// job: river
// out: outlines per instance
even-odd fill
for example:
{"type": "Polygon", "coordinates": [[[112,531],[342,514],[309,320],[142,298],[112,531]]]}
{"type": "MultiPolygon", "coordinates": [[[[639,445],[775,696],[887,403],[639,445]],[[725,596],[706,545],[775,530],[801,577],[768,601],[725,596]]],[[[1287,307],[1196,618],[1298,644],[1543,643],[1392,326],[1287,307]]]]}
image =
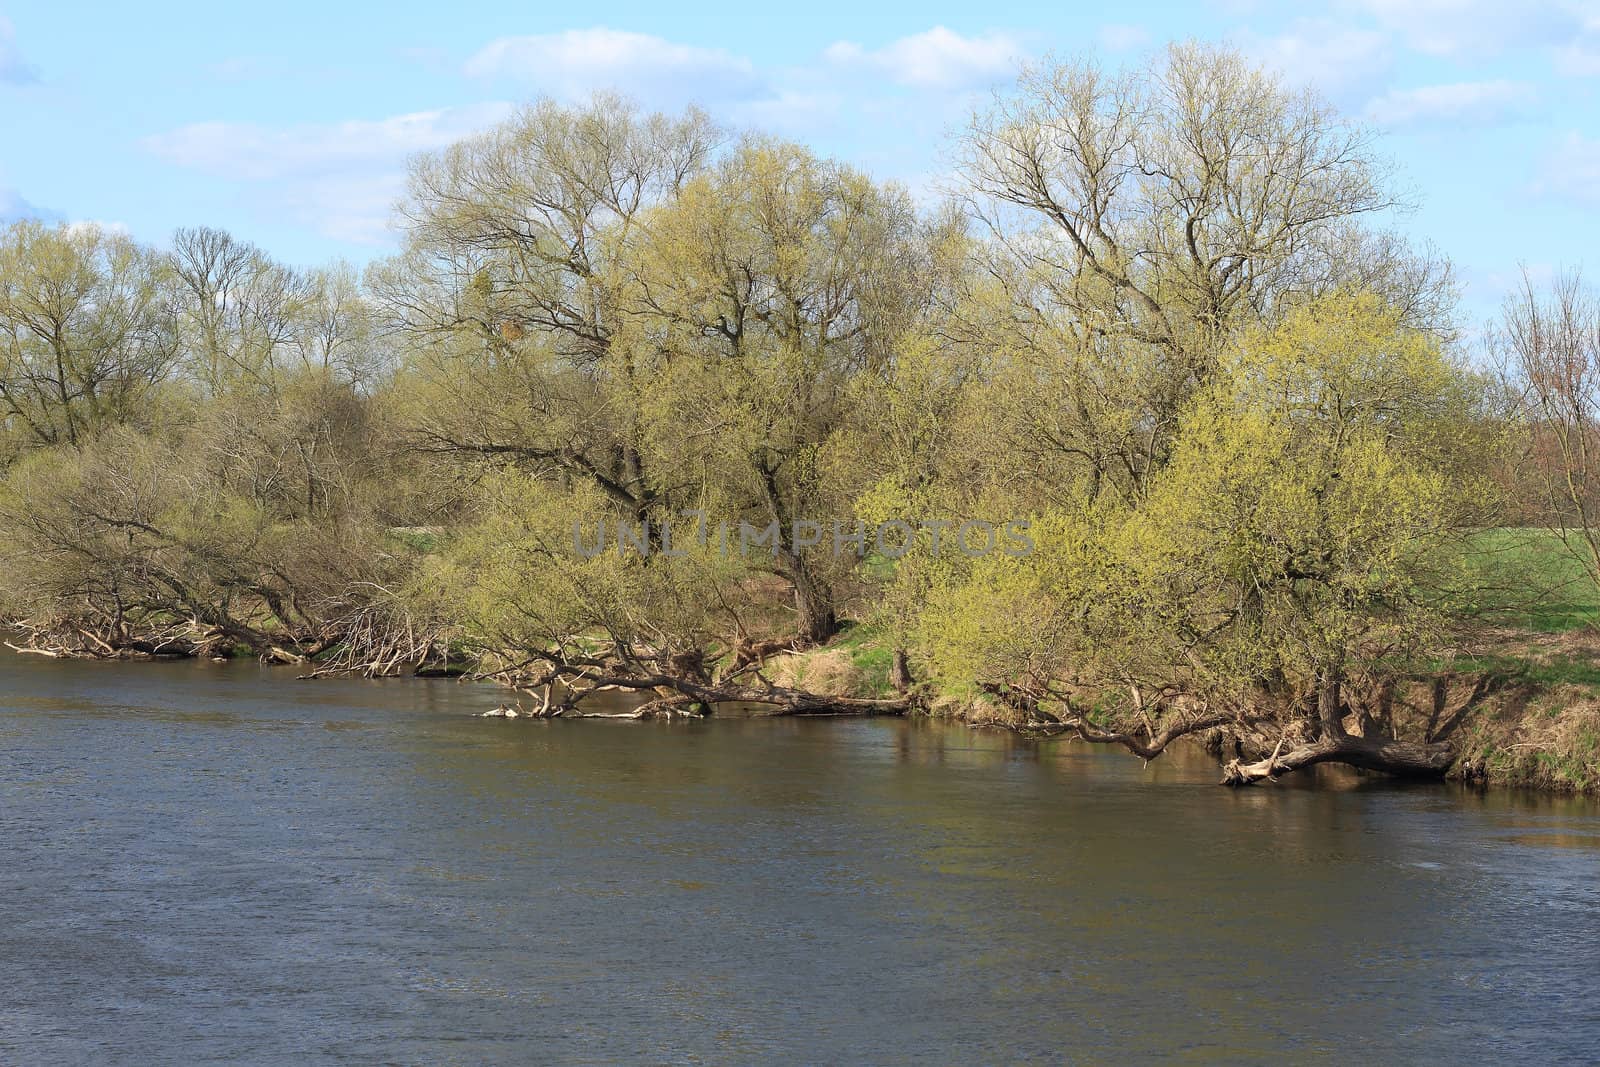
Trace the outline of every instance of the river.
{"type": "Polygon", "coordinates": [[[1588,801],[1324,776],[1323,784],[1224,790],[1207,759],[1184,751],[1147,766],[1126,754],[935,724],[881,720],[732,720],[685,724],[481,720],[500,692],[445,680],[295,682],[286,671],[253,665],[66,663],[0,655],[0,1063],[345,1063],[1136,1062],[1164,1055],[1179,1062],[1591,1062],[1600,1056],[1600,808],[1588,801]]]}

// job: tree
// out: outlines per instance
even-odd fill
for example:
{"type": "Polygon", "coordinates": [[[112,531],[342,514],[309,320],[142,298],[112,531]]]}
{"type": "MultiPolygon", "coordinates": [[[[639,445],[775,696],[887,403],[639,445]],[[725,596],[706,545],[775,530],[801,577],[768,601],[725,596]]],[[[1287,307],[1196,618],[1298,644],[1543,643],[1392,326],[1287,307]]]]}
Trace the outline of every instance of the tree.
{"type": "Polygon", "coordinates": [[[1547,519],[1595,585],[1600,585],[1600,295],[1585,287],[1579,274],[1571,273],[1557,277],[1545,293],[1539,293],[1525,273],[1521,291],[1506,301],[1496,341],[1511,360],[1512,369],[1530,401],[1529,422],[1535,454],[1535,475],[1547,519]]]}
{"type": "Polygon", "coordinates": [[[1071,373],[1052,376],[1063,403],[1041,405],[1041,434],[1017,434],[1060,440],[1059,460],[1073,470],[1088,465],[1097,485],[1138,488],[1164,459],[1186,400],[1205,383],[1234,330],[1274,319],[1303,300],[1351,285],[1378,294],[1420,328],[1443,329],[1450,293],[1447,267],[1362,222],[1403,205],[1389,192],[1369,132],[1346,122],[1309,92],[1293,92],[1233,50],[1191,43],[1175,45],[1150,69],[1111,74],[1091,62],[1053,62],[1025,69],[1014,92],[974,118],[961,148],[961,167],[972,192],[970,208],[992,233],[995,264],[986,272],[1004,310],[971,320],[972,336],[997,335],[1021,356],[1021,374],[1033,374],[1032,364],[1066,363],[1071,373]]]}
{"type": "Polygon", "coordinates": [[[1044,713],[1084,739],[1118,743],[1150,759],[1178,737],[1213,729],[1272,753],[1265,761],[1230,765],[1226,778],[1235,785],[1326,760],[1409,773],[1441,773],[1450,760],[1449,745],[1395,741],[1364,711],[1356,678],[1378,678],[1440,631],[1455,607],[1450,590],[1466,532],[1490,513],[1489,491],[1475,459],[1489,450],[1472,428],[1482,384],[1393,308],[1369,294],[1334,294],[1293,310],[1275,327],[1247,331],[1220,355],[1218,375],[1185,407],[1170,458],[1138,502],[1096,500],[1041,516],[1038,555],[1022,560],[995,558],[931,608],[925,629],[937,662],[954,677],[974,677],[1024,711],[1044,713]],[[1119,693],[1131,698],[1093,709],[1083,695],[1119,693]],[[1356,716],[1360,737],[1346,726],[1356,716]]]}
{"type": "Polygon", "coordinates": [[[617,260],[637,237],[636,218],[654,204],[671,199],[714,153],[720,135],[704,114],[692,110],[677,118],[643,114],[617,96],[601,94],[577,109],[542,100],[488,133],[416,161],[402,213],[409,224],[406,251],[373,271],[368,279],[399,335],[410,342],[412,366],[448,403],[418,410],[413,427],[419,446],[428,450],[517,461],[538,469],[593,481],[641,519],[659,510],[658,482],[642,465],[631,365],[612,351],[621,316],[615,301],[617,260]],[[514,383],[510,396],[496,388],[514,383]]]}
{"type": "Polygon", "coordinates": [[[925,276],[916,215],[902,192],[877,188],[866,176],[782,142],[751,140],[640,222],[645,233],[629,263],[623,299],[628,327],[619,337],[638,376],[652,459],[678,479],[715,486],[727,520],[777,525],[771,567],[793,587],[801,637],[810,643],[825,640],[838,630],[836,585],[842,558],[833,551],[831,522],[848,514],[854,494],[836,454],[852,421],[856,384],[880,379],[926,299],[916,287],[925,276]],[[797,523],[817,523],[828,532],[827,543],[807,547],[794,536],[797,523]]]}
{"type": "Polygon", "coordinates": [[[375,344],[376,320],[353,269],[342,263],[314,271],[296,271],[274,262],[263,251],[214,228],[178,229],[171,249],[162,259],[162,273],[174,310],[183,373],[209,396],[220,396],[238,390],[272,390],[279,372],[320,368],[354,384],[371,385],[383,368],[375,344]]]}
{"type": "Polygon", "coordinates": [[[36,450],[6,471],[0,482],[0,597],[7,619],[35,635],[36,649],[56,654],[224,655],[242,646],[264,657],[295,662],[327,653],[347,669],[387,670],[439,663],[443,656],[436,628],[417,627],[402,607],[401,591],[414,572],[416,554],[390,530],[393,477],[378,466],[380,428],[369,416],[372,402],[326,369],[276,371],[274,390],[240,389],[201,405],[190,420],[153,427],[110,426],[74,445],[36,450]]]}
{"type": "Polygon", "coordinates": [[[0,413],[7,436],[28,446],[79,445],[107,426],[139,421],[149,414],[147,402],[173,362],[176,349],[172,320],[160,295],[156,257],[125,236],[90,225],[49,227],[32,220],[15,223],[0,236],[0,413]]]}
{"type": "Polygon", "coordinates": [[[739,558],[721,552],[715,539],[677,541],[671,554],[647,558],[634,549],[575,552],[571,516],[601,513],[608,507],[602,491],[584,481],[560,491],[513,469],[485,480],[479,522],[466,531],[416,588],[415,612],[459,620],[485,675],[544,695],[544,714],[582,715],[581,704],[596,693],[616,690],[656,695],[628,716],[703,716],[722,703],[763,704],[779,714],[839,713],[900,714],[911,705],[906,698],[874,699],[815,693],[773,684],[761,675],[761,661],[741,659],[735,634],[745,631],[745,619],[766,608],[764,591],[749,584],[750,568],[739,558]]]}
{"type": "Polygon", "coordinates": [[[259,387],[266,385],[294,333],[294,320],[305,295],[300,279],[258,249],[214,228],[178,229],[166,264],[182,349],[184,371],[209,395],[220,395],[240,386],[259,387]]]}

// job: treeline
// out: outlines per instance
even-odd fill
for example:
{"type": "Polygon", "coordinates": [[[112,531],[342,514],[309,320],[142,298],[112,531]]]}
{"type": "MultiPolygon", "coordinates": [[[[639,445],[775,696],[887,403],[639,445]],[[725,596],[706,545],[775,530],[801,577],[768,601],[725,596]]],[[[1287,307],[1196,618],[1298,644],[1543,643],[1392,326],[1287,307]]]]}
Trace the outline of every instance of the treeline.
{"type": "Polygon", "coordinates": [[[1189,44],[1138,71],[1055,63],[1030,70],[956,142],[961,192],[936,208],[793,142],[720,130],[705,114],[653,115],[609,95],[575,107],[539,102],[487,133],[415,161],[401,213],[403,250],[367,270],[295,271],[219,231],[183,230],[161,250],[92,228],[15,224],[0,240],[0,609],[39,651],[61,654],[258,654],[320,672],[468,669],[540,692],[557,711],[604,687],[654,693],[648,712],[701,714],[722,701],[758,701],[787,712],[896,710],[967,697],[997,702],[1029,722],[1154,754],[1176,737],[1206,729],[1276,753],[1229,771],[1241,781],[1328,758],[1428,773],[1441,751],[1358,728],[1364,690],[1476,608],[1471,531],[1501,522],[1536,404],[1461,354],[1448,264],[1383,227],[1403,207],[1367,132],[1224,49],[1189,44]],[[857,697],[774,683],[763,668],[774,651],[824,645],[848,626],[892,651],[894,691],[857,697]],[[949,552],[952,530],[1028,523],[1031,554],[949,552]],[[895,553],[801,535],[840,521],[909,531],[895,553]],[[683,532],[701,524],[779,531],[753,554],[683,532]],[[574,529],[640,530],[628,551],[575,552],[574,529]]]}

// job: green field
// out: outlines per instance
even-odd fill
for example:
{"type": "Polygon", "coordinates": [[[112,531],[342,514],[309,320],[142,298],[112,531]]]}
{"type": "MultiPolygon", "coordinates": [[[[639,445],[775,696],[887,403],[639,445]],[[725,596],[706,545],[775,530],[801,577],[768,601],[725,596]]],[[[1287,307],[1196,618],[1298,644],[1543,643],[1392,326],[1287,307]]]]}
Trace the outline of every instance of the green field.
{"type": "Polygon", "coordinates": [[[1499,528],[1475,534],[1472,564],[1483,589],[1483,607],[1486,621],[1546,633],[1560,632],[1600,625],[1600,593],[1572,549],[1584,547],[1581,539],[1574,538],[1571,549],[1556,532],[1537,528],[1499,528]]]}

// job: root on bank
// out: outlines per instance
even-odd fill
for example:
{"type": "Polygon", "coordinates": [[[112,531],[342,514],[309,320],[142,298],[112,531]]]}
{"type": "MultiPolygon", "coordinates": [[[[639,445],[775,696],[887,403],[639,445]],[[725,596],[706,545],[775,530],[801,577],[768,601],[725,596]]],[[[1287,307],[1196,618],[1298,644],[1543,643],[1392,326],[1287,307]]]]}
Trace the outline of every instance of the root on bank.
{"type": "Polygon", "coordinates": [[[1248,786],[1322,764],[1335,764],[1406,778],[1443,778],[1452,768],[1459,753],[1450,736],[1458,725],[1496,689],[1494,681],[1484,677],[1431,679],[1432,707],[1409,727],[1420,739],[1397,739],[1395,683],[1391,678],[1372,687],[1370,694],[1358,694],[1341,681],[1329,681],[1293,700],[1261,699],[1249,704],[1217,708],[1172,689],[1152,696],[1130,686],[1131,703],[1110,720],[1096,717],[1064,692],[1035,693],[995,684],[982,688],[1014,713],[1015,720],[1000,724],[1033,737],[1070,737],[1093,743],[1119,746],[1147,761],[1157,758],[1172,744],[1185,736],[1205,740],[1209,751],[1219,755],[1231,749],[1235,757],[1223,762],[1221,785],[1248,786]],[[1047,697],[1055,712],[1040,706],[1047,697]]]}

